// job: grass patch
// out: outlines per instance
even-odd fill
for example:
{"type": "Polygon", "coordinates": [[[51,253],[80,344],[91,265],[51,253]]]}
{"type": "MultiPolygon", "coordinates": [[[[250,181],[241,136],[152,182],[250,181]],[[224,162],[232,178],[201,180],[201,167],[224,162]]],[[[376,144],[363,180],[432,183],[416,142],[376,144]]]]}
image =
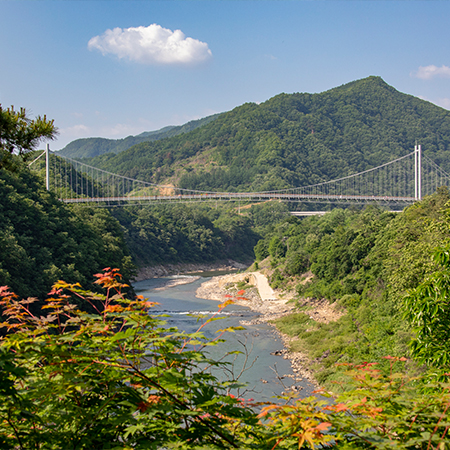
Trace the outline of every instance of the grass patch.
{"type": "Polygon", "coordinates": [[[247,277],[245,280],[239,281],[236,284],[236,288],[239,290],[245,289],[244,290],[249,288],[254,287],[253,285],[249,284],[249,280],[247,277]]]}
{"type": "Polygon", "coordinates": [[[284,316],[273,321],[279,331],[291,337],[297,337],[309,327],[314,322],[309,316],[305,314],[300,312],[284,316]]]}
{"type": "Polygon", "coordinates": [[[273,321],[279,331],[295,339],[290,344],[290,350],[294,352],[298,351],[306,354],[311,361],[311,368],[315,374],[317,381],[324,386],[337,379],[335,364],[349,361],[358,362],[362,360],[369,349],[367,341],[352,318],[344,316],[336,322],[324,323],[316,322],[303,312],[298,312],[280,318],[273,321]]]}

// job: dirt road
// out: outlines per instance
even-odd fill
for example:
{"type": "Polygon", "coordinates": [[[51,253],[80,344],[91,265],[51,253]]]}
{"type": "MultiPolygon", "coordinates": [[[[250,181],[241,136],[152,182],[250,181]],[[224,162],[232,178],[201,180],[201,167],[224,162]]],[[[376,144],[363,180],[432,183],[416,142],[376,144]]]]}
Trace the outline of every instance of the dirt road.
{"type": "Polygon", "coordinates": [[[258,272],[254,272],[250,274],[255,278],[255,284],[258,290],[261,300],[264,301],[277,300],[277,295],[276,297],[274,290],[270,286],[266,276],[258,272]]]}

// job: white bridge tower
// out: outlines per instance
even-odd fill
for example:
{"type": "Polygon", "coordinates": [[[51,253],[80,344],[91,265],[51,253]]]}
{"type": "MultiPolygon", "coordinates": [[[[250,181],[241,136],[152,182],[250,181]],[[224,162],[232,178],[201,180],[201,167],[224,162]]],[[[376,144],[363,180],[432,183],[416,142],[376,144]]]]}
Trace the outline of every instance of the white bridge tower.
{"type": "Polygon", "coordinates": [[[417,201],[421,200],[422,196],[422,187],[421,183],[422,177],[421,165],[422,163],[421,158],[422,160],[421,153],[421,145],[415,145],[414,151],[415,153],[415,200],[417,201]]]}

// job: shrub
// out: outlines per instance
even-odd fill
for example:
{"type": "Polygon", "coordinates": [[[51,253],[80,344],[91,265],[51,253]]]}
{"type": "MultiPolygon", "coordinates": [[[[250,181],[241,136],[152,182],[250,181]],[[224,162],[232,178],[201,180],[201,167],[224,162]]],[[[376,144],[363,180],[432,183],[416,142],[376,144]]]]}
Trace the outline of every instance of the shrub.
{"type": "Polygon", "coordinates": [[[234,397],[229,390],[237,386],[235,380],[220,382],[207,370],[224,364],[209,359],[202,351],[205,346],[218,344],[220,337],[208,342],[200,330],[190,334],[168,327],[148,313],[153,304],[141,298],[125,299],[121,292],[124,287],[116,270],[107,269],[97,276],[97,283],[106,290],[106,294],[96,294],[83,290],[79,284],[56,283],[43,309],[51,312],[40,318],[29,311],[35,299],[20,300],[5,287],[0,288],[0,301],[6,321],[2,324],[9,332],[0,342],[0,448],[15,449],[200,449],[280,449],[330,447],[341,449],[373,448],[382,449],[444,449],[449,427],[450,385],[442,383],[427,386],[426,392],[420,391],[421,379],[411,378],[394,370],[404,358],[387,357],[391,364],[390,373],[382,373],[375,364],[345,365],[347,375],[339,396],[320,390],[321,395],[300,400],[288,395],[275,405],[256,405],[234,397]],[[70,301],[74,295],[90,303],[97,314],[79,311],[70,301]],[[255,409],[264,406],[258,415],[255,409]]]}

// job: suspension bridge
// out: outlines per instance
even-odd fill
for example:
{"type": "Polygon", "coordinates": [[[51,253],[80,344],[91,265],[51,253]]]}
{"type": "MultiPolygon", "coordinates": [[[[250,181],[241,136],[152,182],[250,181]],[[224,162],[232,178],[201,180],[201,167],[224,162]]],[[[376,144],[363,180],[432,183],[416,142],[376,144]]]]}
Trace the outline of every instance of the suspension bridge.
{"type": "Polygon", "coordinates": [[[118,175],[69,158],[61,157],[50,151],[48,146],[30,165],[45,155],[46,181],[47,189],[56,193],[62,202],[69,203],[96,203],[103,206],[114,206],[131,203],[217,201],[229,201],[258,202],[272,200],[295,202],[319,202],[368,203],[390,204],[397,203],[405,205],[420,200],[422,196],[432,194],[439,186],[450,186],[450,176],[429,158],[422,154],[421,145],[416,145],[413,152],[377,167],[334,180],[296,188],[258,192],[221,192],[184,189],[171,185],[163,185],[146,182],[118,175]]]}

